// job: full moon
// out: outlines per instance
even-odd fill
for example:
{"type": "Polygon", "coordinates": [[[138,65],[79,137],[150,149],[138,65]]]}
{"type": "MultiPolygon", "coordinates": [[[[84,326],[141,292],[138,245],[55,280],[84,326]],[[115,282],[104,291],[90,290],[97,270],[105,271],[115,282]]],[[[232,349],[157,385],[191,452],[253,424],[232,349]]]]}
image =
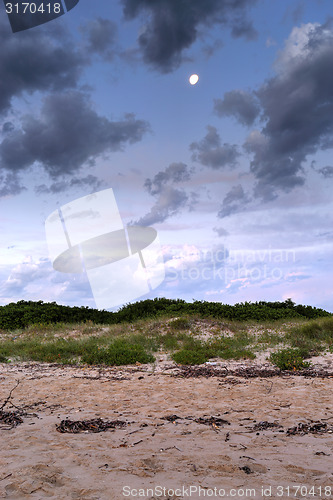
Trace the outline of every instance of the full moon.
{"type": "Polygon", "coordinates": [[[199,80],[199,76],[196,74],[192,74],[189,79],[189,81],[191,85],[195,85],[198,81],[199,80]]]}

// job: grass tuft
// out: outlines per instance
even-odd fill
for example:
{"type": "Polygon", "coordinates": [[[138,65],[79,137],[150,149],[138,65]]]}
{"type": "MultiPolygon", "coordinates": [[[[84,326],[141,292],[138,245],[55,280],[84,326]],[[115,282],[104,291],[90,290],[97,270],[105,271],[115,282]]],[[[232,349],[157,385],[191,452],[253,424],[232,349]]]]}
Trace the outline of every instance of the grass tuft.
{"type": "Polygon", "coordinates": [[[170,329],[174,331],[178,331],[189,330],[191,327],[191,322],[186,318],[177,318],[169,322],[170,329]]]}
{"type": "Polygon", "coordinates": [[[7,363],[9,362],[7,358],[1,353],[0,354],[0,363],[7,363]]]}
{"type": "Polygon", "coordinates": [[[144,350],[143,346],[139,344],[128,344],[126,341],[119,339],[105,348],[96,347],[83,355],[82,358],[82,362],[92,365],[98,365],[103,364],[113,366],[127,365],[139,363],[143,364],[146,363],[154,362],[155,358],[144,350]]]}
{"type": "Polygon", "coordinates": [[[308,323],[296,326],[289,331],[286,336],[286,340],[289,341],[291,346],[296,348],[300,348],[308,351],[315,355],[318,354],[324,350],[328,349],[330,350],[333,344],[333,317],[328,317],[309,321],[308,323]]]}

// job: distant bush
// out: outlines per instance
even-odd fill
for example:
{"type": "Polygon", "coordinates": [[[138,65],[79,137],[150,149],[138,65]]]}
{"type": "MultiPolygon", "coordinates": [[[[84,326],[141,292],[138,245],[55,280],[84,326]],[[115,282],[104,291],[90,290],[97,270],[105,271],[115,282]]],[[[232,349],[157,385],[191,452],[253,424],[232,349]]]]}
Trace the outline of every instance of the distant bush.
{"type": "MultiPolygon", "coordinates": [[[[289,299],[283,302],[248,302],[231,305],[216,302],[198,301],[189,304],[180,299],[155,298],[125,305],[116,312],[102,311],[85,307],[72,307],[59,305],[54,302],[50,303],[27,301],[21,301],[0,307],[0,329],[9,330],[21,329],[36,324],[45,324],[66,323],[68,324],[90,322],[97,324],[112,324],[126,322],[133,322],[142,318],[154,318],[169,315],[174,316],[179,314],[188,315],[198,315],[202,317],[207,317],[237,321],[243,321],[252,320],[261,321],[296,318],[316,318],[333,315],[323,310],[309,306],[296,305],[289,299]]],[[[186,318],[178,318],[185,326],[186,318]]]]}
{"type": "Polygon", "coordinates": [[[309,367],[310,363],[304,361],[305,353],[300,349],[283,349],[270,355],[270,359],[279,369],[284,370],[294,370],[292,371],[298,370],[309,367]]]}
{"type": "Polygon", "coordinates": [[[5,306],[0,306],[0,329],[13,330],[25,328],[30,325],[37,324],[46,324],[44,325],[59,323],[82,323],[90,320],[96,323],[103,323],[107,324],[116,323],[114,313],[106,311],[100,311],[95,309],[91,309],[87,307],[72,307],[59,305],[54,302],[50,303],[27,301],[21,301],[15,303],[11,303],[5,306]]]}

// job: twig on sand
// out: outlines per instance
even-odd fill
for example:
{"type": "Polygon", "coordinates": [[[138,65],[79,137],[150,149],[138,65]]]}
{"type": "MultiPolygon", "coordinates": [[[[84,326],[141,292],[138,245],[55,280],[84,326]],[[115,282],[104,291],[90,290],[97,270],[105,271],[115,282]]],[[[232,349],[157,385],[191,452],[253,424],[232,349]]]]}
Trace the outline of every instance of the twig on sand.
{"type": "Polygon", "coordinates": [[[0,481],[2,481],[6,479],[11,476],[12,476],[12,473],[8,474],[4,477],[0,479],[0,481]]]}
{"type": "Polygon", "coordinates": [[[21,415],[23,415],[26,413],[22,409],[13,404],[10,400],[12,396],[13,391],[16,389],[20,382],[20,380],[17,380],[16,386],[12,388],[8,396],[0,408],[0,421],[8,425],[8,427],[1,427],[1,429],[6,430],[10,430],[23,422],[21,415]],[[4,411],[4,409],[9,402],[17,411],[12,412],[4,411]]]}
{"type": "Polygon", "coordinates": [[[11,389],[9,394],[2,406],[0,407],[0,411],[4,409],[6,405],[10,402],[13,407],[18,408],[11,402],[10,401],[13,391],[17,388],[20,383],[20,380],[17,380],[17,382],[15,386],[11,389]]]}

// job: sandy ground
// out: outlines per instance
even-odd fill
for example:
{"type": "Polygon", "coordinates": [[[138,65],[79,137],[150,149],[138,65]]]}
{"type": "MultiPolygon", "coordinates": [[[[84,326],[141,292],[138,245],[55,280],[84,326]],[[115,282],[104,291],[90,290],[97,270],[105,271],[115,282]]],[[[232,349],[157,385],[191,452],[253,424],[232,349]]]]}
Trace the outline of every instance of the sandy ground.
{"type": "MultiPolygon", "coordinates": [[[[0,466],[0,498],[25,499],[60,499],[118,500],[128,498],[162,499],[241,498],[261,499],[266,498],[333,499],[333,433],[329,428],[333,423],[333,376],[309,378],[291,375],[268,378],[220,377],[179,378],[174,376],[175,371],[166,365],[160,370],[139,366],[133,368],[87,369],[36,364],[20,365],[0,365],[0,407],[19,379],[19,383],[10,401],[18,407],[31,406],[22,424],[12,429],[0,429],[1,443],[0,466]],[[107,420],[122,420],[128,422],[124,428],[98,433],[60,433],[55,428],[63,419],[82,420],[98,417],[107,420]],[[286,431],[299,423],[326,422],[326,432],[289,435],[286,431]],[[203,423],[198,419],[212,416],[225,420],[222,425],[203,423]],[[262,421],[282,426],[259,430],[253,427],[262,421]],[[162,419],[173,414],[170,420],[162,419]]],[[[5,410],[14,411],[13,407],[6,405],[5,410]]]]}

